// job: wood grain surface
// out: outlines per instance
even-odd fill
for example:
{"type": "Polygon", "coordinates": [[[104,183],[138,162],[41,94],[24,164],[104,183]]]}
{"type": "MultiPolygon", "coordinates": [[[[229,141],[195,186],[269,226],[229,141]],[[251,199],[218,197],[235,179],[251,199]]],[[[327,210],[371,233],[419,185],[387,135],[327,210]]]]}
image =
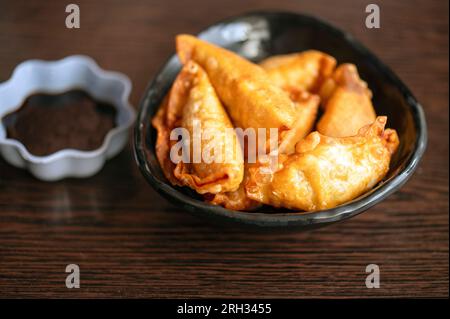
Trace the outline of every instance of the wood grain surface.
{"type": "Polygon", "coordinates": [[[353,34],[393,69],[410,88],[424,107],[429,128],[428,149],[415,175],[402,189],[374,208],[350,220],[326,228],[307,232],[257,231],[217,225],[189,215],[160,197],[145,181],[138,170],[130,147],[108,163],[100,173],[89,179],[44,183],[0,160],[0,297],[53,297],[62,298],[83,297],[283,297],[448,297],[449,204],[448,199],[449,160],[448,47],[448,2],[444,0],[377,1],[381,9],[381,28],[368,30],[364,24],[367,1],[297,1],[293,0],[213,1],[75,1],[81,8],[81,29],[65,29],[65,7],[70,1],[40,1],[0,0],[0,81],[7,80],[18,63],[31,58],[58,59],[71,54],[91,55],[103,68],[125,72],[133,82],[132,102],[136,107],[146,86],[174,49],[174,36],[178,33],[194,33],[223,18],[252,10],[273,9],[307,13],[320,17],[353,34]],[[72,263],[80,265],[81,289],[66,289],[65,266],[72,263]],[[372,263],[378,264],[381,271],[381,288],[367,290],[365,266],[372,263]]]}

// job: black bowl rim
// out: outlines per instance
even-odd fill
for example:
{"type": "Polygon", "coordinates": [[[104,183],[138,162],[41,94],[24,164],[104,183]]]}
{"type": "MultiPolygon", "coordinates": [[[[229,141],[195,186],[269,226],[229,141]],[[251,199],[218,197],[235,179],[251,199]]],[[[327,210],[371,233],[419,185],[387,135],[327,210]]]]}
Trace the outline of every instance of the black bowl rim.
{"type": "Polygon", "coordinates": [[[149,120],[143,116],[147,113],[149,92],[156,82],[159,75],[175,55],[170,57],[147,87],[139,105],[139,112],[134,131],[134,153],[139,169],[153,188],[162,195],[173,199],[175,204],[181,205],[189,212],[209,217],[215,216],[225,220],[229,220],[253,225],[270,227],[291,226],[313,226],[319,224],[325,225],[353,217],[375,205],[399,189],[410,178],[417,167],[425,151],[427,143],[427,127],[423,108],[407,87],[395,74],[390,68],[383,63],[363,45],[351,35],[318,18],[308,15],[298,13],[279,11],[254,11],[225,19],[211,25],[199,33],[200,37],[211,29],[243,18],[256,17],[266,18],[275,15],[298,19],[319,25],[351,44],[354,50],[369,60],[378,69],[387,76],[392,83],[400,90],[410,107],[417,133],[413,150],[406,160],[402,170],[372,190],[351,201],[331,209],[309,212],[287,212],[273,213],[233,211],[201,201],[186,195],[164,181],[160,180],[153,175],[150,168],[147,164],[146,157],[145,142],[142,137],[146,135],[144,122],[149,120]]]}

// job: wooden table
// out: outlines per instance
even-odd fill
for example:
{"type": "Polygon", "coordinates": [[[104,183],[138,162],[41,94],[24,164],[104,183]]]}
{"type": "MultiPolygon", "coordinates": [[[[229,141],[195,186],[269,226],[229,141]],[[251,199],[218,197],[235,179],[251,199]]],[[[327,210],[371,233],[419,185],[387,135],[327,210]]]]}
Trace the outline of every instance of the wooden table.
{"type": "Polygon", "coordinates": [[[448,297],[448,247],[449,242],[448,167],[449,124],[448,119],[448,2],[443,0],[397,1],[377,1],[381,9],[381,29],[365,29],[365,1],[295,1],[291,0],[215,1],[94,1],[76,1],[81,10],[81,29],[65,29],[65,1],[0,1],[0,81],[7,80],[17,63],[30,58],[58,59],[71,54],[86,54],[97,60],[102,67],[126,73],[133,81],[132,104],[137,105],[146,85],[174,49],[174,36],[178,33],[195,33],[210,24],[225,17],[256,9],[280,9],[316,15],[352,33],[389,65],[411,89],[424,107],[429,127],[429,144],[425,156],[413,178],[398,192],[365,213],[345,222],[311,232],[252,232],[233,227],[222,227],[194,217],[175,207],[155,193],[138,172],[130,147],[108,163],[100,173],[89,179],[44,183],[0,160],[0,297],[296,297],[373,297],[377,296],[448,297]],[[66,289],[65,266],[78,263],[81,273],[81,289],[66,289]],[[365,267],[372,263],[378,264],[381,271],[381,289],[367,289],[365,267]]]}

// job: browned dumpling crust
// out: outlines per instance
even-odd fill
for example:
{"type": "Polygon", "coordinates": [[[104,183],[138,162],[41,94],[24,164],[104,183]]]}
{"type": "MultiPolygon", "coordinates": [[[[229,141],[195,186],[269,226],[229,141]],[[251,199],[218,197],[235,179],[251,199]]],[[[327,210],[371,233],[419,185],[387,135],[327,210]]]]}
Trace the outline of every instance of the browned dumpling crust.
{"type": "Polygon", "coordinates": [[[260,66],[268,73],[271,81],[277,85],[285,89],[296,88],[294,89],[312,92],[318,92],[324,80],[331,76],[336,65],[336,60],[331,56],[323,52],[315,50],[308,50],[303,52],[283,55],[278,55],[270,57],[260,62],[260,66]]]}
{"type": "Polygon", "coordinates": [[[262,206],[262,204],[249,198],[246,193],[245,188],[246,183],[248,179],[248,171],[249,165],[245,165],[244,179],[240,186],[236,191],[230,192],[224,192],[216,194],[207,194],[204,199],[211,204],[220,205],[226,208],[231,210],[244,211],[251,211],[256,209],[262,206]]]}
{"type": "MultiPolygon", "coordinates": [[[[243,179],[244,168],[242,150],[232,125],[206,74],[201,67],[191,60],[183,68],[175,81],[168,97],[166,113],[167,128],[162,128],[157,119],[154,123],[159,132],[158,134],[157,149],[162,149],[158,158],[162,161],[169,160],[168,151],[163,145],[167,143],[167,131],[177,127],[185,128],[189,134],[189,142],[190,156],[188,160],[182,160],[174,166],[173,171],[166,172],[166,176],[175,181],[177,185],[189,186],[201,194],[210,193],[228,192],[237,190],[243,179]],[[198,148],[201,156],[197,162],[194,158],[194,141],[195,135],[194,128],[195,124],[201,129],[198,148]],[[211,160],[205,162],[204,153],[207,149],[211,150],[211,160]]],[[[162,166],[172,170],[171,165],[163,162],[162,166]]]]}
{"type": "Polygon", "coordinates": [[[387,174],[391,157],[397,148],[399,142],[396,132],[390,129],[384,130],[387,118],[379,116],[373,124],[362,128],[356,136],[340,138],[327,137],[315,131],[296,145],[296,153],[291,155],[280,155],[279,166],[273,173],[267,173],[267,167],[257,164],[249,169],[249,176],[246,186],[247,197],[259,202],[277,207],[283,207],[297,210],[310,211],[331,208],[353,199],[372,188],[387,174]]]}
{"type": "Polygon", "coordinates": [[[290,130],[296,130],[296,126],[303,126],[302,118],[299,116],[301,111],[283,90],[272,82],[265,71],[259,66],[243,58],[232,52],[196,38],[189,35],[178,35],[176,40],[178,56],[183,64],[190,60],[194,61],[204,68],[210,79],[218,95],[223,103],[235,126],[244,129],[273,128],[278,130],[280,143],[290,130]]]}
{"type": "Polygon", "coordinates": [[[358,133],[359,129],[366,125],[373,123],[376,117],[376,114],[371,100],[372,94],[368,88],[366,83],[360,79],[356,66],[349,64],[341,64],[335,71],[332,77],[327,80],[323,85],[320,93],[324,107],[324,113],[317,125],[317,130],[322,134],[333,137],[339,137],[352,136],[358,133]]]}

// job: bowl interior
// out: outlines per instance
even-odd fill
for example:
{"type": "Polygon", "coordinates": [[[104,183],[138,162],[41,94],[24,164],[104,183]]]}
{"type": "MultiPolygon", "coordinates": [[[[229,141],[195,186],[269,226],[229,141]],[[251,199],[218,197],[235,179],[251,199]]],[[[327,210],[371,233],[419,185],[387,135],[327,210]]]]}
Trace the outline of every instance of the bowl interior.
{"type": "Polygon", "coordinates": [[[170,87],[180,69],[178,59],[173,55],[148,88],[142,101],[135,136],[135,147],[137,160],[142,172],[155,189],[172,201],[182,205],[185,209],[206,215],[213,215],[252,224],[275,226],[286,225],[311,226],[315,224],[329,223],[355,215],[380,201],[401,186],[413,172],[425,148],[426,140],[426,128],[422,109],[410,92],[392,72],[366,49],[349,35],[315,18],[291,13],[253,13],[225,21],[212,26],[199,34],[201,38],[232,50],[245,57],[256,62],[268,56],[295,52],[311,49],[321,50],[335,57],[339,63],[349,62],[356,65],[361,76],[368,84],[373,93],[373,101],[377,114],[389,116],[387,126],[397,130],[400,140],[400,147],[391,162],[391,168],[385,179],[371,191],[350,202],[333,209],[316,212],[300,213],[289,211],[272,209],[268,212],[235,212],[204,203],[196,193],[187,188],[179,188],[171,186],[164,177],[155,156],[154,149],[157,132],[150,126],[150,121],[170,87]]]}

